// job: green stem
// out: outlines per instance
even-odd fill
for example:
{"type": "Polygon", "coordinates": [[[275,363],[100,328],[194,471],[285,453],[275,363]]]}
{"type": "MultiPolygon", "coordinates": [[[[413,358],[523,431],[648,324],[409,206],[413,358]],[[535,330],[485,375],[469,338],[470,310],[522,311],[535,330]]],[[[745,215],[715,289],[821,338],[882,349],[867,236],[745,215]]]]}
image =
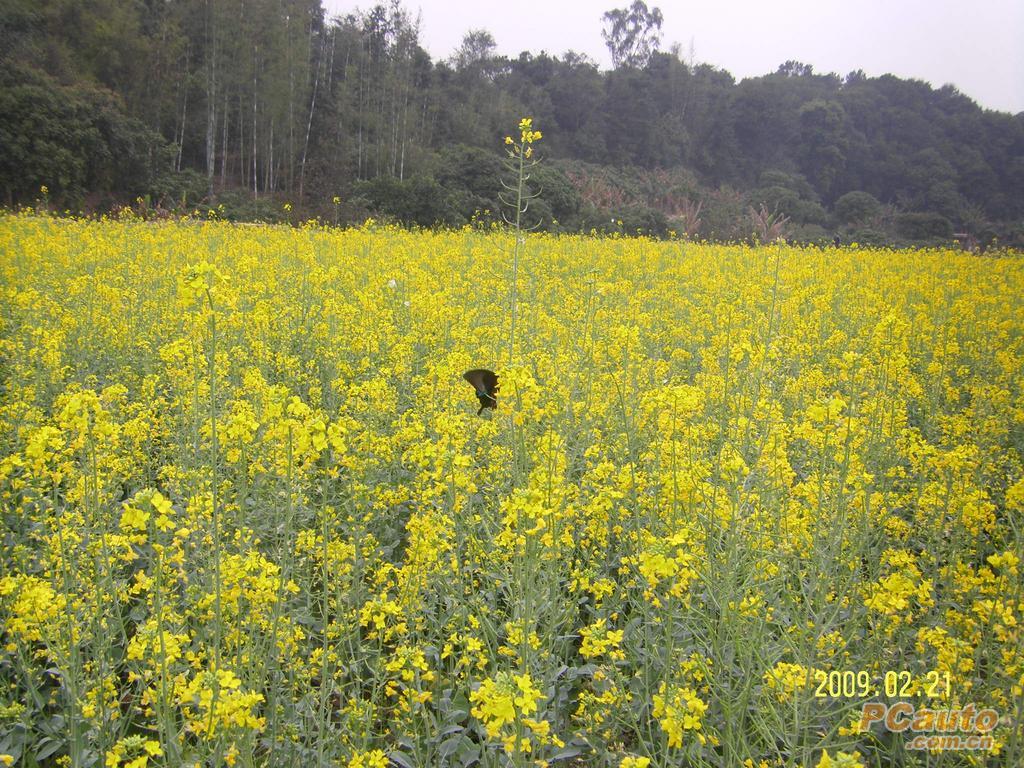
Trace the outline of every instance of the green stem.
{"type": "Polygon", "coordinates": [[[515,240],[513,256],[513,265],[511,295],[511,323],[509,343],[509,366],[514,363],[514,347],[517,313],[517,285],[521,238],[521,222],[525,159],[524,149],[521,145],[518,150],[519,158],[515,223],[515,240]]]}

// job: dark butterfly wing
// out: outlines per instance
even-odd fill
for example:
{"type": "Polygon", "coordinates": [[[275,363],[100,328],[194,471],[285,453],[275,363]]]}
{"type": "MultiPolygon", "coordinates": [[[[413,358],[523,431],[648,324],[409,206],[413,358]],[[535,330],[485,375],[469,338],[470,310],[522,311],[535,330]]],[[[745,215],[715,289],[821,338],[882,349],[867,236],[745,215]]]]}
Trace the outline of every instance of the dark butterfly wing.
{"type": "Polygon", "coordinates": [[[496,394],[499,388],[498,377],[494,372],[487,369],[471,369],[462,376],[473,386],[481,405],[478,411],[478,416],[486,408],[496,409],[497,405],[496,394]]]}
{"type": "Polygon", "coordinates": [[[463,374],[464,378],[480,393],[492,394],[498,391],[498,377],[494,372],[487,369],[472,369],[463,374]]]}

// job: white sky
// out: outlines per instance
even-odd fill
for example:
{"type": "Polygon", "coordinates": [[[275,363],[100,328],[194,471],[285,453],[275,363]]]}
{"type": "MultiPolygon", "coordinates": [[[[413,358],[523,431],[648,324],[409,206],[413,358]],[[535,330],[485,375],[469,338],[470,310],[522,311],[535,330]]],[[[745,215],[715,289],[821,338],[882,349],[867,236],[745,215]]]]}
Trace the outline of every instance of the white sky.
{"type": "MultiPolygon", "coordinates": [[[[672,0],[647,0],[648,7],[658,6],[664,15],[662,50],[678,41],[687,57],[692,43],[696,61],[726,69],[738,79],[770,73],[789,58],[813,65],[815,72],[844,74],[861,68],[871,77],[889,72],[901,77],[925,80],[937,87],[950,82],[985,108],[1014,112],[1024,111],[1024,0],[672,0]]],[[[451,55],[468,29],[484,28],[496,38],[498,53],[516,57],[523,50],[559,55],[570,49],[591,56],[603,69],[611,65],[601,35],[601,16],[607,9],[630,6],[631,0],[402,0],[413,16],[421,11],[421,43],[435,61],[451,55]]],[[[375,0],[322,0],[329,15],[372,7],[375,0]]]]}

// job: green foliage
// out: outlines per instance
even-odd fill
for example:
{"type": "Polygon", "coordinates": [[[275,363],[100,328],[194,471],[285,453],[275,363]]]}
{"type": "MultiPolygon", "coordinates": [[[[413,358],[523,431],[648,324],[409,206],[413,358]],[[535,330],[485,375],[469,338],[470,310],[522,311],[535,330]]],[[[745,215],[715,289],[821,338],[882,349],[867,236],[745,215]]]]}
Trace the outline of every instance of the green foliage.
{"type": "Polygon", "coordinates": [[[942,215],[931,212],[907,212],[898,214],[895,218],[896,233],[902,238],[914,244],[946,244],[952,239],[953,231],[951,222],[942,215]]]}
{"type": "Polygon", "coordinates": [[[354,189],[355,197],[366,201],[368,207],[406,225],[432,226],[439,224],[460,224],[459,212],[448,205],[447,196],[443,187],[432,178],[419,176],[404,180],[382,176],[375,179],[359,182],[354,189]]]}
{"type": "MultiPolygon", "coordinates": [[[[278,223],[288,221],[288,213],[284,210],[283,201],[269,196],[254,198],[243,190],[229,190],[218,195],[215,205],[209,201],[204,201],[207,205],[201,205],[196,208],[200,214],[229,221],[244,222],[259,222],[278,223]]],[[[189,182],[192,188],[186,191],[186,195],[205,189],[206,178],[200,174],[193,172],[184,180],[189,182]]],[[[189,213],[189,206],[183,206],[184,212],[189,213]]]]}
{"type": "Polygon", "coordinates": [[[775,170],[768,170],[761,175],[761,186],[748,194],[748,199],[751,206],[756,207],[762,204],[769,210],[788,217],[795,224],[824,224],[828,214],[818,201],[814,190],[802,176],[791,175],[775,170]]]}
{"type": "Polygon", "coordinates": [[[504,173],[504,167],[497,152],[484,150],[464,145],[456,145],[440,151],[435,178],[444,189],[449,209],[449,219],[456,223],[468,222],[476,212],[491,211],[496,213],[499,209],[499,195],[502,190],[501,179],[504,173]]]}
{"type": "Polygon", "coordinates": [[[891,239],[897,235],[875,210],[929,211],[983,242],[1005,237],[1024,216],[1024,117],[983,110],[955,89],[895,78],[815,73],[811,66],[790,60],[773,73],[736,82],[728,72],[657,49],[663,15],[639,1],[605,14],[605,36],[618,66],[607,73],[579,53],[499,56],[490,31],[473,29],[451,60],[434,62],[420,44],[418,21],[398,2],[328,19],[320,0],[135,2],[130,0],[28,2],[9,0],[0,5],[0,192],[5,203],[31,202],[44,182],[63,203],[81,205],[91,193],[129,202],[142,193],[175,205],[245,189],[257,210],[263,197],[290,199],[300,213],[337,219],[336,194],[360,209],[416,224],[461,224],[498,207],[496,151],[509,123],[528,115],[546,128],[544,156],[565,178],[542,171],[545,195],[533,212],[569,231],[648,208],[676,224],[701,206],[699,232],[704,237],[743,238],[749,207],[777,210],[796,227],[838,225],[846,236],[868,224],[891,239]],[[207,181],[201,189],[180,171],[199,172],[207,181]],[[573,175],[584,163],[590,168],[582,185],[573,175]],[[714,191],[738,190],[739,202],[714,191]],[[611,196],[590,185],[597,176],[611,196]]]}
{"type": "Polygon", "coordinates": [[[131,197],[149,192],[156,177],[171,166],[171,150],[160,137],[141,122],[124,114],[113,95],[101,89],[68,88],[41,74],[23,70],[19,73],[9,72],[0,83],[0,143],[6,148],[0,155],[0,187],[8,204],[32,201],[45,184],[56,200],[79,206],[88,192],[116,192],[131,197]]]}
{"type": "Polygon", "coordinates": [[[840,197],[836,202],[834,210],[836,218],[843,224],[852,225],[869,222],[880,214],[882,207],[878,200],[871,194],[861,191],[851,191],[840,197]]]}
{"type": "MultiPolygon", "coordinates": [[[[168,210],[175,209],[186,211],[191,206],[198,204],[206,195],[207,184],[206,177],[191,168],[180,171],[168,170],[155,177],[150,186],[150,194],[155,204],[168,210]]],[[[221,196],[220,202],[225,203],[225,196],[221,196]]],[[[245,220],[244,216],[239,219],[245,220]]]]}
{"type": "Polygon", "coordinates": [[[81,196],[86,189],[87,177],[86,167],[92,148],[100,144],[100,137],[83,112],[61,91],[32,84],[5,86],[0,91],[0,143],[5,149],[0,155],[0,181],[8,204],[31,200],[45,183],[56,194],[70,197],[81,196]]]}
{"type": "Polygon", "coordinates": [[[845,167],[848,148],[850,141],[846,124],[847,116],[841,104],[833,100],[814,99],[803,104],[799,109],[800,137],[799,161],[804,173],[815,182],[815,187],[824,195],[828,195],[845,167]]]}
{"type": "Polygon", "coordinates": [[[847,239],[850,242],[865,246],[883,246],[889,244],[893,238],[886,232],[868,227],[861,227],[852,231],[847,239]]]}
{"type": "Polygon", "coordinates": [[[604,27],[602,34],[616,67],[627,66],[644,66],[657,49],[660,41],[660,31],[663,21],[663,15],[657,7],[649,9],[643,0],[635,0],[629,8],[612,10],[603,14],[604,27]]]}
{"type": "Polygon", "coordinates": [[[830,245],[833,239],[828,230],[818,224],[805,224],[792,227],[786,238],[791,243],[819,245],[830,245]]]}
{"type": "Polygon", "coordinates": [[[703,224],[701,230],[701,235],[708,239],[732,242],[738,241],[750,235],[747,223],[747,208],[742,195],[729,187],[723,187],[712,192],[707,196],[702,213],[703,224]]]}
{"type": "Polygon", "coordinates": [[[669,228],[665,215],[660,211],[641,205],[634,205],[626,208],[618,212],[619,228],[624,234],[633,235],[645,235],[653,237],[663,237],[667,235],[669,228]]]}
{"type": "Polygon", "coordinates": [[[553,220],[563,224],[572,224],[578,216],[582,203],[579,193],[563,171],[547,165],[540,165],[534,171],[531,179],[542,196],[531,205],[534,214],[545,226],[553,220]]]}

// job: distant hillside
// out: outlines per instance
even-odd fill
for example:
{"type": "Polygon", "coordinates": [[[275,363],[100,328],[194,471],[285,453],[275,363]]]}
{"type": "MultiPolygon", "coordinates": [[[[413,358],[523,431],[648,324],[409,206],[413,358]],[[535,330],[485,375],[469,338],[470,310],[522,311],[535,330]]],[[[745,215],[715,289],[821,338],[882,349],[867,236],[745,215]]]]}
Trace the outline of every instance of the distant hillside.
{"type": "Polygon", "coordinates": [[[53,206],[101,209],[142,196],[149,210],[222,206],[222,215],[239,218],[282,216],[286,200],[294,217],[316,215],[339,222],[373,213],[420,225],[459,224],[495,216],[502,139],[525,114],[545,133],[539,151],[546,160],[539,217],[551,229],[614,229],[725,238],[746,237],[769,217],[794,238],[916,242],[950,239],[956,232],[974,240],[1024,243],[1024,117],[984,110],[954,89],[886,76],[815,74],[809,66],[790,61],[771,74],[738,82],[727,72],[651,49],[624,59],[607,73],[582,56],[522,53],[516,60],[497,56],[489,33],[471,32],[451,60],[434,62],[420,46],[412,15],[395,4],[329,22],[317,0],[187,0],[178,2],[6,0],[0,13],[0,201],[10,206],[37,201],[43,185],[53,206]]]}

